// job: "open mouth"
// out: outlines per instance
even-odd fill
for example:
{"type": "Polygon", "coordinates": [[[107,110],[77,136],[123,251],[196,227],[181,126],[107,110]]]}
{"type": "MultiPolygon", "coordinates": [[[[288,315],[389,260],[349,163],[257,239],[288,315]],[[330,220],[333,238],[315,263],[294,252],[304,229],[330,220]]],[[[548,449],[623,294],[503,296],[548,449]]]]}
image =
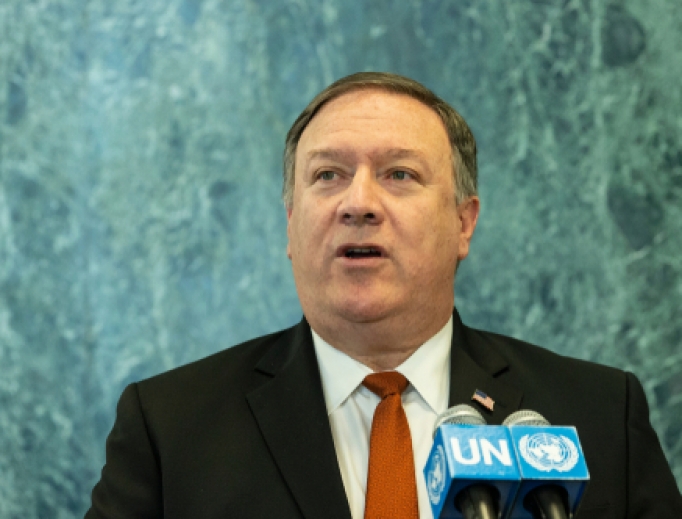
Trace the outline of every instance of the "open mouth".
{"type": "Polygon", "coordinates": [[[352,259],[360,259],[365,258],[380,257],[384,256],[382,249],[378,247],[374,246],[347,246],[342,249],[340,255],[347,258],[352,259]]]}

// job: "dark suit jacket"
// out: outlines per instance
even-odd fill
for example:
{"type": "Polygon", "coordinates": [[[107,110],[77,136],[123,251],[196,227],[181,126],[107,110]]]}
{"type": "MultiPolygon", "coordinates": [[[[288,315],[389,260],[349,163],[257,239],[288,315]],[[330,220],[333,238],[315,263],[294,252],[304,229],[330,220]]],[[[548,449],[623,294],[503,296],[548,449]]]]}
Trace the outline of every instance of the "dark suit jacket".
{"type": "MultiPolygon", "coordinates": [[[[351,519],[335,452],[309,327],[305,320],[292,328],[239,345],[202,360],[127,387],[119,402],[116,421],[107,441],[106,465],[92,495],[92,506],[85,518],[248,519],[351,519]]],[[[455,311],[449,404],[470,403],[475,388],[484,391],[496,401],[494,413],[480,407],[489,424],[499,424],[511,413],[521,408],[537,410],[555,425],[576,425],[592,478],[577,519],[682,519],[682,499],[648,417],[648,406],[641,386],[633,375],[618,370],[557,355],[524,342],[463,326],[455,311]]]]}

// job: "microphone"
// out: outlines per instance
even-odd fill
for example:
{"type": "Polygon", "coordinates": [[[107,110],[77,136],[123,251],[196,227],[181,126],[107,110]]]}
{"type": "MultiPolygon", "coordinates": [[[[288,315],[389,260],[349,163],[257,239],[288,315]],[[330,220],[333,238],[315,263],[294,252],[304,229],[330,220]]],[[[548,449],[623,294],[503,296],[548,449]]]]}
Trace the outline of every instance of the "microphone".
{"type": "Polygon", "coordinates": [[[459,404],[448,409],[438,416],[435,422],[433,436],[435,437],[438,429],[443,425],[466,425],[485,426],[487,423],[481,414],[476,409],[469,405],[465,404],[459,404]]]}
{"type": "Polygon", "coordinates": [[[589,479],[589,475],[575,427],[552,427],[544,417],[535,411],[521,410],[509,415],[502,425],[508,426],[512,438],[522,482],[508,519],[570,519],[575,514],[589,479]]]}
{"type": "Polygon", "coordinates": [[[437,418],[434,430],[434,442],[424,472],[433,515],[436,519],[495,519],[506,516],[512,506],[520,481],[520,477],[509,429],[502,426],[487,426],[485,420],[477,410],[465,403],[447,410],[437,418]]]}

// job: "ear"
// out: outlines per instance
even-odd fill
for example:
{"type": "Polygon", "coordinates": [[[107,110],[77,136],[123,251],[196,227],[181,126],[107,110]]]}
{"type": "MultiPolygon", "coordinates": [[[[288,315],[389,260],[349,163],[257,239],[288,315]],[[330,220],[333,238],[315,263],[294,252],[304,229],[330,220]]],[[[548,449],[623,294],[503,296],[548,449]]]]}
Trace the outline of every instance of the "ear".
{"type": "Polygon", "coordinates": [[[457,209],[460,222],[460,231],[458,253],[458,257],[459,261],[463,260],[468,254],[471,241],[477,222],[480,210],[480,199],[476,196],[472,196],[459,204],[457,209]]]}
{"type": "Polygon", "coordinates": [[[291,260],[292,256],[291,251],[291,221],[293,208],[290,206],[286,206],[287,220],[287,236],[288,240],[286,250],[287,257],[291,260]]]}

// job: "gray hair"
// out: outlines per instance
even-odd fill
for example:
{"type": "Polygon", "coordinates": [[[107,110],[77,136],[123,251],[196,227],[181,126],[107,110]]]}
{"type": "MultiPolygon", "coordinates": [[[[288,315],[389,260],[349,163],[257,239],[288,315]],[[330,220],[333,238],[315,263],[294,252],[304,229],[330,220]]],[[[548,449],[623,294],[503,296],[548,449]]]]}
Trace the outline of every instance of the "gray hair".
{"type": "Polygon", "coordinates": [[[304,130],[312,119],[327,102],[352,91],[376,89],[396,94],[406,95],[419,101],[436,112],[445,126],[452,149],[453,173],[456,192],[456,199],[458,204],[477,193],[477,164],[475,139],[467,123],[457,111],[430,90],[415,80],[395,74],[378,72],[361,72],[339,79],[317,95],[296,119],[286,136],[283,158],[283,184],[282,197],[286,208],[292,208],[295,177],[295,157],[298,143],[304,130]]]}

